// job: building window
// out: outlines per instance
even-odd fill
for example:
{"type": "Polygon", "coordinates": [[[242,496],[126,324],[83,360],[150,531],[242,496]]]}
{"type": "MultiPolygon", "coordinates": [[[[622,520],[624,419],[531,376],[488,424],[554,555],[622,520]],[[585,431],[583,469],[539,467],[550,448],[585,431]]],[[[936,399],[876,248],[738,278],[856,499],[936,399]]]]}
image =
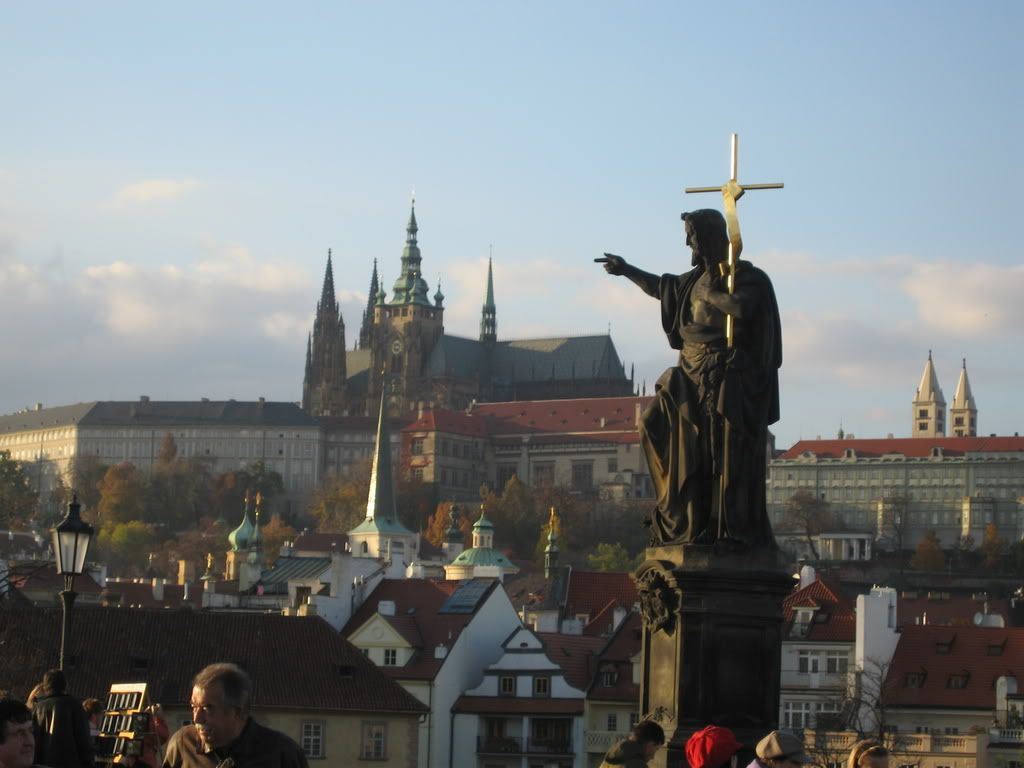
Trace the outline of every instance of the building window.
{"type": "Polygon", "coordinates": [[[397,663],[397,649],[391,648],[385,648],[383,655],[383,664],[386,666],[395,666],[397,663]]]}
{"type": "Polygon", "coordinates": [[[302,721],[301,726],[301,746],[307,757],[313,759],[321,759],[325,757],[324,748],[324,730],[325,726],[323,721],[302,721]]]}
{"type": "Polygon", "coordinates": [[[785,702],[784,707],[783,725],[787,728],[797,728],[812,727],[811,718],[812,707],[810,702],[802,701],[796,701],[794,702],[785,702]]]}
{"type": "Polygon", "coordinates": [[[499,694],[503,696],[515,696],[515,677],[506,675],[499,678],[499,694]]]}
{"type": "Polygon", "coordinates": [[[532,465],[532,478],[534,486],[549,486],[554,484],[554,462],[537,462],[532,465]]]}
{"type": "Polygon", "coordinates": [[[803,673],[819,673],[819,659],[818,654],[808,651],[800,651],[798,659],[798,672],[803,673]]]}
{"type": "Polygon", "coordinates": [[[414,455],[422,455],[424,452],[425,438],[413,438],[411,442],[411,453],[414,455]]]}
{"type": "Polygon", "coordinates": [[[536,676],[533,680],[533,695],[536,697],[546,697],[550,695],[550,678],[546,676],[536,676]]]}
{"type": "Polygon", "coordinates": [[[573,462],[572,467],[572,488],[577,491],[590,491],[593,487],[593,462],[588,461],[584,462],[573,462]]]}
{"type": "Polygon", "coordinates": [[[947,689],[965,689],[970,675],[966,673],[950,675],[947,681],[947,689]]]}
{"type": "Polygon", "coordinates": [[[617,458],[607,458],[607,470],[609,474],[614,474],[618,472],[618,465],[617,458]]]}
{"type": "Polygon", "coordinates": [[[617,731],[617,716],[614,712],[607,715],[606,726],[606,730],[611,731],[617,731]]]}
{"type": "Polygon", "coordinates": [[[423,468],[413,468],[411,474],[414,481],[422,482],[424,477],[423,468]]]}
{"type": "Polygon", "coordinates": [[[831,652],[827,654],[826,663],[826,671],[829,673],[846,673],[848,668],[848,654],[839,652],[831,652]]]}
{"type": "Polygon", "coordinates": [[[499,493],[503,489],[510,479],[517,474],[516,469],[516,465],[499,465],[496,468],[496,488],[499,493]]]}
{"type": "Polygon", "coordinates": [[[386,724],[378,723],[364,722],[362,726],[362,735],[361,758],[365,760],[387,760],[386,739],[386,724]]]}
{"type": "Polygon", "coordinates": [[[633,711],[630,715],[630,729],[636,726],[639,722],[639,713],[633,711]]]}
{"type": "Polygon", "coordinates": [[[613,670],[604,670],[601,675],[601,685],[604,687],[614,687],[617,681],[617,673],[613,670]]]}

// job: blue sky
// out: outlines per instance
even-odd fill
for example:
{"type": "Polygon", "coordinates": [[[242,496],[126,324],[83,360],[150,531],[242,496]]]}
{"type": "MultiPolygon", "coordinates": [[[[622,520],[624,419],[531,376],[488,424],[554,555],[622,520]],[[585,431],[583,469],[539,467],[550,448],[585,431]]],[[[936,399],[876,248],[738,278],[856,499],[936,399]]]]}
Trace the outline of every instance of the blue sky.
{"type": "Polygon", "coordinates": [[[1013,225],[1022,201],[1022,83],[1018,51],[1024,8],[1019,2],[713,3],[279,3],[5,3],[0,34],[3,118],[0,122],[0,319],[6,327],[0,412],[96,398],[300,398],[304,347],[329,247],[350,340],[356,335],[374,257],[389,288],[397,273],[411,189],[416,190],[424,273],[433,288],[441,275],[448,332],[476,336],[489,247],[493,247],[500,338],[611,331],[621,356],[648,386],[674,358],[658,328],[657,305],[626,282],[606,276],[591,259],[611,250],[656,273],[686,267],[679,212],[721,202],[714,196],[686,196],[683,186],[720,184],[727,177],[729,134],[740,134],[740,181],[786,183],[783,191],[752,192],[739,203],[746,255],[772,275],[783,313],[782,419],[775,429],[781,445],[844,428],[862,437],[908,434],[911,399],[930,348],[948,401],[952,399],[961,358],[966,356],[983,433],[1024,431],[1021,403],[1024,262],[1013,225]]]}

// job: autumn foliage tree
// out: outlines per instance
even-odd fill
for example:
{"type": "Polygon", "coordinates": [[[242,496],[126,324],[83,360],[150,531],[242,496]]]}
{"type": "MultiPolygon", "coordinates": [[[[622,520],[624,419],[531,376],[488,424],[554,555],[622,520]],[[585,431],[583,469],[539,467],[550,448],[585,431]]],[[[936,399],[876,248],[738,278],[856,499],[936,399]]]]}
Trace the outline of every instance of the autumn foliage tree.
{"type": "Polygon", "coordinates": [[[923,571],[934,571],[943,569],[945,565],[945,554],[940,544],[935,530],[927,530],[919,542],[909,564],[914,570],[923,571]]]}
{"type": "Polygon", "coordinates": [[[307,512],[316,522],[318,530],[322,532],[342,532],[350,530],[365,518],[369,487],[371,465],[368,460],[353,466],[347,477],[331,474],[325,476],[313,494],[307,507],[307,512]]]}
{"type": "MultiPolygon", "coordinates": [[[[441,547],[447,539],[447,532],[451,524],[450,514],[453,502],[443,502],[438,504],[434,513],[430,517],[424,535],[429,542],[436,547],[441,547]]],[[[471,509],[467,506],[455,504],[459,509],[458,519],[459,529],[462,535],[462,542],[465,547],[470,545],[474,520],[471,509]]]]}
{"type": "Polygon", "coordinates": [[[22,527],[27,525],[36,507],[37,496],[21,463],[12,459],[9,451],[0,451],[0,525],[7,527],[22,527]]]}
{"type": "Polygon", "coordinates": [[[1009,544],[999,533],[995,524],[990,522],[986,526],[980,550],[984,559],[984,567],[991,571],[998,571],[1004,569],[1009,549],[1009,544]]]}

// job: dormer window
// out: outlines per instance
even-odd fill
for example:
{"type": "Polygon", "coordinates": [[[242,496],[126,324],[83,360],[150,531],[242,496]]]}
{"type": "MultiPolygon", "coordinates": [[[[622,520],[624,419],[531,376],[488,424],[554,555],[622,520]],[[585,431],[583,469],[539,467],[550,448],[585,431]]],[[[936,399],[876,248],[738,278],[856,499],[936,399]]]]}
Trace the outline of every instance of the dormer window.
{"type": "Polygon", "coordinates": [[[946,687],[949,689],[962,689],[966,688],[969,680],[969,673],[965,671],[959,674],[953,674],[948,677],[946,687]]]}
{"type": "Polygon", "coordinates": [[[905,681],[905,687],[910,688],[922,688],[925,682],[927,675],[924,671],[919,672],[910,672],[906,674],[905,681]]]}

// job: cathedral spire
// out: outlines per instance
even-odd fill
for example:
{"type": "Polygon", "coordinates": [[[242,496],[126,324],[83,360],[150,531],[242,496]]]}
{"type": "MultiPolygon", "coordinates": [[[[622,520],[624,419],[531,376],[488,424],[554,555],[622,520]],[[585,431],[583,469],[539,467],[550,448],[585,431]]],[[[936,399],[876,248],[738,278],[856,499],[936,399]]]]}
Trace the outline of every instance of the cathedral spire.
{"type": "Polygon", "coordinates": [[[419,304],[425,306],[431,306],[427,295],[428,287],[421,275],[421,255],[417,240],[418,226],[415,213],[415,198],[413,198],[408,222],[406,243],[402,253],[400,273],[393,288],[391,305],[419,304]]]}
{"type": "Polygon", "coordinates": [[[336,298],[333,275],[332,262],[332,251],[328,248],[328,255],[320,302],[320,306],[325,308],[330,307],[336,307],[336,298]]]}
{"type": "Polygon", "coordinates": [[[977,406],[972,393],[966,368],[966,360],[962,359],[962,367],[954,396],[950,409],[950,418],[953,436],[968,436],[973,437],[977,436],[977,406]]]}
{"type": "Polygon", "coordinates": [[[938,437],[945,436],[945,421],[946,403],[940,387],[933,363],[931,349],[928,356],[913,403],[913,421],[912,436],[917,437],[938,437]]]}
{"type": "Polygon", "coordinates": [[[480,342],[493,343],[496,341],[496,308],[494,300],[493,275],[493,265],[492,258],[489,256],[487,281],[485,301],[482,310],[480,326],[480,342]]]}
{"type": "Polygon", "coordinates": [[[366,309],[363,315],[359,338],[359,349],[365,349],[371,346],[371,341],[372,329],[374,321],[374,307],[377,301],[377,297],[379,290],[379,280],[377,266],[377,260],[374,258],[373,266],[368,294],[366,309]]]}
{"type": "Polygon", "coordinates": [[[333,275],[332,253],[329,249],[321,296],[318,304],[312,332],[307,341],[307,359],[303,385],[302,408],[313,416],[342,415],[344,410],[345,386],[347,373],[346,362],[345,325],[336,299],[333,275]]]}

